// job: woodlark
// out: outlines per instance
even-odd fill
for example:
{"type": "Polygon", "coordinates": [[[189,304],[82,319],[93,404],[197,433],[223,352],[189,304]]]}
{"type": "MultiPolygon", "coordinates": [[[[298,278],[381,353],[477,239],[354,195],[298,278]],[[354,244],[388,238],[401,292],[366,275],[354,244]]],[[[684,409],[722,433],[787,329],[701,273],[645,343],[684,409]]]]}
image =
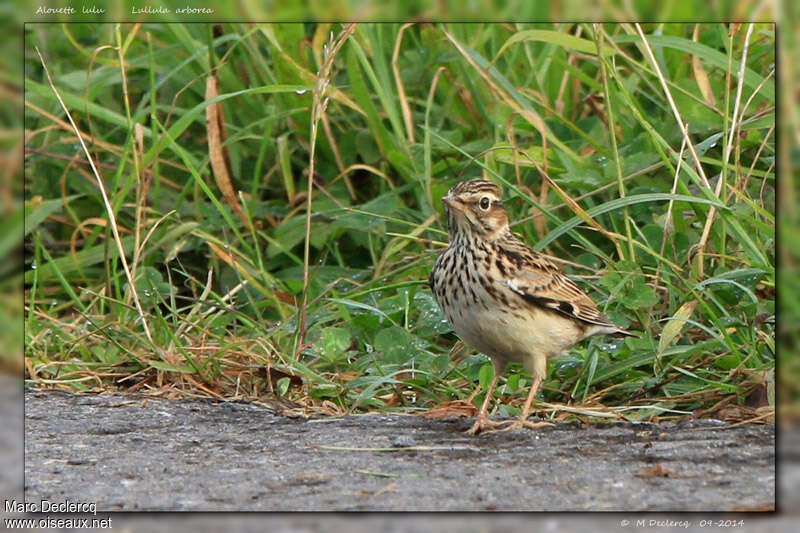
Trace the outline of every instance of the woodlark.
{"type": "Polygon", "coordinates": [[[527,420],[532,402],[546,373],[547,359],[560,356],[568,349],[585,338],[597,334],[634,335],[618,327],[600,313],[593,301],[568,278],[545,256],[531,249],[510,232],[508,218],[501,201],[499,187],[480,178],[454,185],[443,199],[448,220],[450,244],[438,259],[430,275],[429,282],[439,305],[454,330],[462,340],[492,359],[495,373],[470,434],[476,434],[489,427],[497,427],[507,422],[495,422],[488,419],[487,409],[500,376],[509,362],[522,362],[534,379],[519,418],[500,431],[541,426],[527,420]]]}

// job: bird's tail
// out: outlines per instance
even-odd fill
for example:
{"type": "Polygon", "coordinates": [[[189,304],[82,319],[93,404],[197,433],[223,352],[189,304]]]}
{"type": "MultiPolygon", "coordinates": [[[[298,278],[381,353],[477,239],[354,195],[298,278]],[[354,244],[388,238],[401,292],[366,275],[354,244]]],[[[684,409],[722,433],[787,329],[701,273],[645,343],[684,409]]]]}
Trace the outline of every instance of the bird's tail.
{"type": "Polygon", "coordinates": [[[620,328],[617,328],[616,330],[610,333],[612,336],[619,337],[623,337],[628,336],[637,338],[641,338],[640,335],[631,332],[620,328]]]}

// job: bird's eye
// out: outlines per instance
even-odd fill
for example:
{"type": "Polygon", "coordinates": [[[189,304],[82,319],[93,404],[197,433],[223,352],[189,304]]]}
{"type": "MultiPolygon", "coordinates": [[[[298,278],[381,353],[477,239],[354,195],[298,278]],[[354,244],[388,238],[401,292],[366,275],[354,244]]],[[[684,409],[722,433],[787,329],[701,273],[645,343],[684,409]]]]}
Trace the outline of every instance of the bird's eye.
{"type": "Polygon", "coordinates": [[[488,210],[491,204],[491,201],[489,197],[485,196],[480,200],[480,204],[481,209],[486,210],[488,210]]]}

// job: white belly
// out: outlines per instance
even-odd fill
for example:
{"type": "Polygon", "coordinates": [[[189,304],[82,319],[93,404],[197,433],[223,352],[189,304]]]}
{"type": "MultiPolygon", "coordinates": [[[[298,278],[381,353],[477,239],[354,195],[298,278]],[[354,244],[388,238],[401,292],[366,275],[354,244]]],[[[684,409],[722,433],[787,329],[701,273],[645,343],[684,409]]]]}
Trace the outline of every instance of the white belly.
{"type": "Polygon", "coordinates": [[[474,348],[488,356],[506,362],[522,362],[528,371],[533,372],[536,360],[557,357],[573,345],[576,337],[576,329],[570,321],[552,312],[534,308],[519,312],[523,318],[507,313],[486,311],[483,307],[474,304],[460,306],[447,317],[458,336],[474,348]]]}

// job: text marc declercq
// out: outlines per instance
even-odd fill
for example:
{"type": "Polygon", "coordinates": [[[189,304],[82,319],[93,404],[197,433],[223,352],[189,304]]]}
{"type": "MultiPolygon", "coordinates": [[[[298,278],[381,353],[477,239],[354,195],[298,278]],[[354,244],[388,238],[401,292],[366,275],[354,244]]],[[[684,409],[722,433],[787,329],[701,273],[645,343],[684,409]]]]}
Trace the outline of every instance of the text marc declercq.
{"type": "Polygon", "coordinates": [[[19,502],[13,499],[11,500],[5,500],[5,513],[86,513],[97,514],[97,504],[93,502],[89,502],[57,501],[42,500],[38,503],[33,501],[29,502],[19,502]]]}

